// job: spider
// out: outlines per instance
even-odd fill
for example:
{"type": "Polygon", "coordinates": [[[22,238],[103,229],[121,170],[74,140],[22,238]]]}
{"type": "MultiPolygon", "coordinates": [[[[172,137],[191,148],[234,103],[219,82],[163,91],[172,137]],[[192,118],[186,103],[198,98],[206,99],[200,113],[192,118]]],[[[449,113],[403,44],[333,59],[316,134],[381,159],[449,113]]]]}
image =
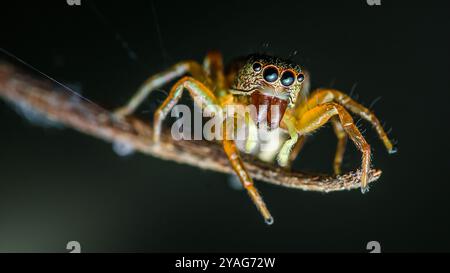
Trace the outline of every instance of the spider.
{"type": "MultiPolygon", "coordinates": [[[[248,124],[256,124],[256,128],[261,128],[264,118],[274,116],[268,126],[271,132],[278,131],[285,136],[281,143],[268,152],[256,152],[256,156],[265,161],[275,161],[282,167],[288,168],[299,153],[307,136],[330,121],[338,140],[333,167],[336,175],[341,174],[341,165],[348,136],[362,153],[361,176],[361,190],[364,194],[368,189],[368,172],[370,167],[371,153],[370,147],[356,126],[349,111],[370,122],[373,126],[390,154],[396,151],[376,116],[368,109],[355,101],[341,91],[333,89],[317,89],[309,95],[309,75],[300,66],[289,60],[267,55],[255,54],[237,59],[224,69],[222,55],[216,51],[211,51],[206,55],[203,64],[191,60],[179,62],[167,70],[152,76],[146,80],[137,92],[126,105],[116,110],[115,115],[120,118],[132,114],[151,92],[175,79],[180,78],[172,87],[167,97],[154,114],[154,143],[158,143],[163,121],[169,112],[178,102],[184,90],[187,90],[193,99],[195,104],[203,108],[213,105],[219,105],[222,109],[229,104],[254,105],[257,110],[256,116],[244,121],[248,124]],[[272,115],[270,108],[263,112],[261,105],[279,107],[280,111],[279,115],[272,115]]],[[[273,224],[273,218],[247,171],[239,152],[251,152],[251,143],[242,148],[232,139],[225,138],[220,141],[233,169],[267,224],[273,224]]]]}

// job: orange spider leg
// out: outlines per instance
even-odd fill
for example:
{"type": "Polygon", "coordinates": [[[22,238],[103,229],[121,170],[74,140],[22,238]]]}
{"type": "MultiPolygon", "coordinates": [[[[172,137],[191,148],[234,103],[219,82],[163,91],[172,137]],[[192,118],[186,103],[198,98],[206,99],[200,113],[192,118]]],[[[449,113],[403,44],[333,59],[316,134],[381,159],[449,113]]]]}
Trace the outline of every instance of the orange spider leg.
{"type": "Polygon", "coordinates": [[[342,125],[336,118],[332,118],[332,120],[331,120],[335,134],[338,140],[334,162],[333,166],[335,174],[341,174],[341,167],[348,138],[342,125]]]}
{"type": "Polygon", "coordinates": [[[304,80],[302,83],[301,90],[299,94],[299,98],[293,108],[287,110],[283,118],[282,122],[290,134],[290,138],[283,144],[282,148],[277,156],[277,161],[280,166],[287,169],[290,169],[293,162],[296,158],[300,152],[303,147],[306,140],[306,136],[299,136],[295,130],[295,126],[290,122],[290,118],[295,120],[295,110],[302,106],[302,102],[306,101],[309,92],[310,86],[310,75],[307,70],[303,70],[304,80]]]}
{"type": "Polygon", "coordinates": [[[217,51],[212,51],[208,52],[205,58],[203,63],[203,67],[209,77],[213,82],[216,90],[224,90],[225,86],[225,80],[223,60],[221,53],[217,51]]]}
{"type": "Polygon", "coordinates": [[[297,131],[301,136],[312,132],[322,126],[332,118],[337,116],[342,127],[358,148],[362,153],[361,182],[361,190],[364,194],[368,189],[368,173],[370,166],[371,152],[369,144],[366,141],[355,125],[351,116],[344,108],[344,107],[336,103],[326,103],[317,106],[303,113],[296,122],[296,127],[297,131]]]}
{"type": "Polygon", "coordinates": [[[273,218],[267,208],[265,203],[262,198],[255,186],[252,179],[246,170],[235,143],[233,140],[229,140],[227,136],[227,129],[225,124],[223,129],[224,135],[223,146],[226,154],[234,170],[238,176],[243,186],[247,191],[249,195],[263,217],[265,221],[269,225],[273,223],[273,218]]]}
{"type": "Polygon", "coordinates": [[[184,90],[187,89],[193,99],[195,104],[199,106],[203,109],[209,106],[218,106],[218,100],[209,88],[204,84],[198,80],[194,79],[193,77],[185,76],[176,82],[171,89],[168,96],[156,111],[154,115],[154,142],[158,143],[161,132],[162,122],[173,107],[177,104],[180,99],[182,95],[184,90]]]}
{"type": "Polygon", "coordinates": [[[291,153],[289,154],[288,165],[285,167],[290,168],[294,160],[295,160],[302,149],[303,148],[306,141],[306,136],[299,136],[298,141],[297,141],[292,149],[291,153]]]}
{"type": "MultiPolygon", "coordinates": [[[[212,105],[217,105],[218,103],[217,99],[211,90],[206,87],[203,83],[191,77],[182,77],[172,88],[167,98],[157,110],[154,117],[154,139],[155,143],[158,143],[161,131],[162,122],[169,112],[181,98],[184,89],[187,89],[197,105],[199,105],[203,108],[212,105]]],[[[252,179],[246,170],[234,141],[227,136],[226,120],[225,119],[223,132],[224,136],[222,141],[224,150],[233,168],[240,179],[241,182],[267,223],[271,224],[273,219],[264,202],[254,185],[252,179]]]]}
{"type": "Polygon", "coordinates": [[[132,114],[143,101],[148,97],[150,93],[156,89],[161,87],[173,80],[184,75],[188,74],[207,85],[210,88],[212,84],[211,81],[203,69],[203,67],[195,61],[188,60],[180,62],[174,65],[165,71],[156,74],[148,78],[141,86],[125,106],[121,107],[115,111],[115,115],[119,117],[123,117],[132,114]]]}
{"type": "Polygon", "coordinates": [[[309,109],[311,109],[318,105],[329,102],[336,102],[340,104],[350,111],[358,115],[362,118],[370,122],[375,129],[380,138],[384,144],[386,148],[389,153],[395,153],[396,149],[391,142],[388,137],[381,124],[373,112],[372,112],[367,108],[353,100],[347,95],[337,90],[331,89],[318,89],[313,92],[308,100],[296,110],[296,116],[300,116],[309,109]]]}

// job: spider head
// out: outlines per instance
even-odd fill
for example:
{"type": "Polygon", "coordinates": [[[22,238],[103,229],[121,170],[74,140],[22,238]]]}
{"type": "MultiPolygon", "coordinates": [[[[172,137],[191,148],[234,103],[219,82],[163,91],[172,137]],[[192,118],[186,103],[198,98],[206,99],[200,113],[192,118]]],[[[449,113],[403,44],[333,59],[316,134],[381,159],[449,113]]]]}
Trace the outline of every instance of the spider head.
{"type": "Polygon", "coordinates": [[[244,64],[239,71],[231,88],[232,92],[237,95],[249,96],[249,104],[256,107],[255,123],[259,126],[260,123],[265,120],[269,122],[269,130],[278,127],[287,108],[292,108],[295,104],[301,90],[302,84],[305,77],[300,67],[291,61],[265,55],[249,55],[244,64]]]}

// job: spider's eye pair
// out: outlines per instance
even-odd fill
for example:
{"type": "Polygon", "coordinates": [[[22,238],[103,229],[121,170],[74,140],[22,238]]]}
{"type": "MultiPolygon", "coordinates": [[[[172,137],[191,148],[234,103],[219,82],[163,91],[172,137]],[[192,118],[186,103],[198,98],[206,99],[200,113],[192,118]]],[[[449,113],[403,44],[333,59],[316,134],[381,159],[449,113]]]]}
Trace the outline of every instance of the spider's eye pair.
{"type": "MultiPolygon", "coordinates": [[[[278,74],[278,70],[274,67],[270,66],[266,68],[265,69],[263,73],[263,78],[268,82],[274,82],[278,79],[279,75],[278,74]]],[[[280,81],[283,86],[289,86],[293,84],[295,80],[295,75],[292,71],[286,70],[288,71],[284,71],[281,75],[280,81]]]]}
{"type": "MultiPolygon", "coordinates": [[[[263,76],[264,80],[268,82],[274,82],[279,79],[277,78],[279,77],[278,73],[279,73],[277,68],[273,66],[269,66],[264,69],[263,76]]],[[[287,86],[288,86],[292,85],[295,80],[295,74],[291,71],[287,70],[282,73],[280,81],[281,81],[282,85],[287,86]]],[[[262,67],[263,66],[259,63],[254,63],[253,66],[254,71],[257,72],[261,71],[262,67]]],[[[304,78],[303,74],[299,74],[297,78],[298,81],[301,82],[305,79],[304,78]]]]}

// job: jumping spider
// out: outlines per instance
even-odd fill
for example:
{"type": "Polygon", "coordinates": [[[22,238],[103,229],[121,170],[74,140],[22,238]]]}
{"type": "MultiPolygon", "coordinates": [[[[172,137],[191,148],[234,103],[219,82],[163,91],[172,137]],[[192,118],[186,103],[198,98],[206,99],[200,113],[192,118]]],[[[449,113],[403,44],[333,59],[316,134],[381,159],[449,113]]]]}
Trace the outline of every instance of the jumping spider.
{"type": "MultiPolygon", "coordinates": [[[[379,121],[371,111],[338,90],[330,89],[317,89],[309,95],[309,76],[298,65],[288,60],[265,55],[252,55],[232,62],[225,71],[221,54],[217,52],[209,52],[202,65],[194,61],[181,61],[165,71],[157,74],[148,79],[126,105],[115,112],[116,116],[123,117],[132,113],[152,91],[177,78],[182,77],[173,85],[168,96],[154,114],[154,141],[158,144],[162,122],[170,111],[178,102],[184,90],[188,91],[196,104],[204,108],[210,105],[219,105],[223,108],[228,104],[256,105],[257,115],[251,119],[246,119],[245,122],[255,124],[258,129],[263,119],[272,115],[271,110],[261,111],[261,105],[270,106],[278,106],[281,112],[276,118],[276,122],[268,125],[269,129],[282,131],[286,136],[285,141],[272,150],[272,156],[258,155],[261,159],[268,161],[276,160],[280,166],[289,167],[299,152],[307,136],[330,120],[338,140],[337,149],[334,160],[334,173],[339,174],[348,136],[362,153],[361,178],[361,189],[364,194],[368,189],[368,172],[370,167],[371,153],[370,147],[354,123],[349,111],[370,122],[380,137],[389,153],[396,151],[379,121]]],[[[239,154],[239,150],[250,151],[241,148],[231,139],[224,138],[221,142],[232,166],[244,187],[268,224],[272,223],[273,219],[247,171],[239,154]]]]}

